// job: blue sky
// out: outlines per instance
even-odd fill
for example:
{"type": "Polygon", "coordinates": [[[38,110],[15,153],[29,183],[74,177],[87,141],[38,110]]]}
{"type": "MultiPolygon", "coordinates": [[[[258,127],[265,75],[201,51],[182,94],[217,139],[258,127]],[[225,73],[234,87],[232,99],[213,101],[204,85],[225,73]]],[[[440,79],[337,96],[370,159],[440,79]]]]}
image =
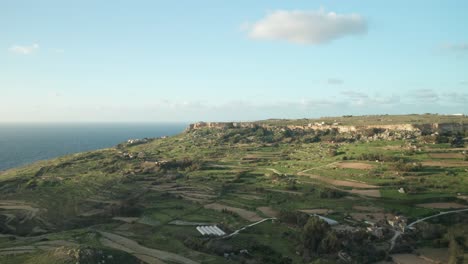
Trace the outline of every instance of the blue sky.
{"type": "Polygon", "coordinates": [[[468,111],[468,1],[377,1],[373,0],[299,1],[255,1],[247,0],[225,1],[35,1],[11,0],[0,2],[0,122],[126,122],[225,120],[252,120],[270,118],[301,118],[350,114],[461,113],[468,111]]]}

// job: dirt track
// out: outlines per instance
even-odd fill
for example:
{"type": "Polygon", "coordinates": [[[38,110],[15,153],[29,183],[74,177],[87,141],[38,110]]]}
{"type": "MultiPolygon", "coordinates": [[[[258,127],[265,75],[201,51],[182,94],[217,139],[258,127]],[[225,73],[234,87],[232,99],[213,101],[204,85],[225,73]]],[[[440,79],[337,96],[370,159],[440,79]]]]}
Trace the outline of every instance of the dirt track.
{"type": "Polygon", "coordinates": [[[380,191],[375,189],[371,190],[363,190],[357,189],[353,189],[348,191],[350,193],[366,196],[371,197],[377,197],[375,198],[381,197],[381,195],[380,191]]]}

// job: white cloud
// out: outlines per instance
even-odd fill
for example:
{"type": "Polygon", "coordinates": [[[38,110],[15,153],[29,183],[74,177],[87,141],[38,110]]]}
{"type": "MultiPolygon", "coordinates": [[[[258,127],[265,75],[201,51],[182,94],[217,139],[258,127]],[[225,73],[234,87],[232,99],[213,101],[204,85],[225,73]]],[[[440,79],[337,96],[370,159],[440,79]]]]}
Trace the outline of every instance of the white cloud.
{"type": "Polygon", "coordinates": [[[38,50],[39,48],[39,44],[35,43],[34,44],[27,46],[29,45],[24,46],[20,45],[14,45],[11,47],[10,47],[9,51],[13,53],[25,55],[28,55],[38,50]]]}
{"type": "Polygon", "coordinates": [[[326,43],[339,38],[350,35],[366,34],[368,26],[365,18],[358,14],[339,14],[332,12],[326,12],[323,8],[316,11],[290,11],[280,10],[269,13],[267,16],[253,24],[246,24],[242,26],[248,30],[248,34],[252,39],[267,40],[282,40],[298,44],[309,44],[314,45],[326,43]]]}

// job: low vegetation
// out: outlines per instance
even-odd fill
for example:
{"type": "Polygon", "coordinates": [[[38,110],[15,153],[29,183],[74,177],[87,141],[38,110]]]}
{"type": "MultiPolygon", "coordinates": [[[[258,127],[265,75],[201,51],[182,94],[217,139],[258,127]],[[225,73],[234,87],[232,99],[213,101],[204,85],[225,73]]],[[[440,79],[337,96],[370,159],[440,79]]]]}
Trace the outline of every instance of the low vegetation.
{"type": "Polygon", "coordinates": [[[364,127],[376,124],[424,124],[430,122],[467,122],[464,117],[424,115],[325,118],[316,120],[270,120],[251,123],[246,127],[201,128],[188,130],[174,137],[141,140],[120,144],[114,148],[70,155],[0,173],[0,263],[224,263],[228,261],[235,263],[371,263],[391,259],[394,253],[410,253],[421,247],[446,249],[448,263],[461,263],[468,260],[466,213],[446,215],[419,223],[412,229],[405,229],[404,225],[421,218],[450,210],[462,210],[468,206],[468,167],[465,138],[466,131],[435,133],[364,127]],[[320,129],[301,129],[287,126],[305,125],[316,122],[343,125],[363,126],[362,130],[345,133],[332,128],[320,129]],[[202,236],[195,228],[199,225],[216,225],[228,234],[234,233],[230,238],[202,236]],[[404,231],[403,235],[392,244],[392,235],[404,231]],[[255,224],[266,217],[270,220],[255,224]]]}

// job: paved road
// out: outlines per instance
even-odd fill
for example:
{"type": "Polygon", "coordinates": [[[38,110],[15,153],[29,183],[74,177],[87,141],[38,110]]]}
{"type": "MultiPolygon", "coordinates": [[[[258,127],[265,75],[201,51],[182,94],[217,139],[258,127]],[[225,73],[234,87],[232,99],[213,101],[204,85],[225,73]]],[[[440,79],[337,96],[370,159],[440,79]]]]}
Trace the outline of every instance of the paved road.
{"type": "MultiPolygon", "coordinates": [[[[457,210],[456,210],[441,212],[437,214],[422,218],[415,221],[407,225],[405,229],[413,227],[414,225],[427,220],[438,217],[444,215],[457,213],[466,212],[468,211],[468,209],[459,209],[457,210]]],[[[403,233],[400,231],[395,231],[395,233],[393,237],[391,238],[390,243],[391,243],[389,251],[390,251],[394,248],[396,241],[398,238],[403,233]]]]}
{"type": "Polygon", "coordinates": [[[228,238],[238,234],[239,232],[244,230],[248,228],[256,225],[269,220],[275,220],[278,218],[266,218],[251,224],[243,227],[233,232],[232,233],[222,237],[224,240],[224,238],[228,238]]]}
{"type": "Polygon", "coordinates": [[[420,222],[426,221],[426,220],[437,217],[448,214],[457,213],[468,211],[468,207],[467,209],[461,209],[449,211],[441,212],[438,214],[426,217],[415,221],[411,223],[407,226],[407,228],[411,227],[416,224],[420,222]]]}

